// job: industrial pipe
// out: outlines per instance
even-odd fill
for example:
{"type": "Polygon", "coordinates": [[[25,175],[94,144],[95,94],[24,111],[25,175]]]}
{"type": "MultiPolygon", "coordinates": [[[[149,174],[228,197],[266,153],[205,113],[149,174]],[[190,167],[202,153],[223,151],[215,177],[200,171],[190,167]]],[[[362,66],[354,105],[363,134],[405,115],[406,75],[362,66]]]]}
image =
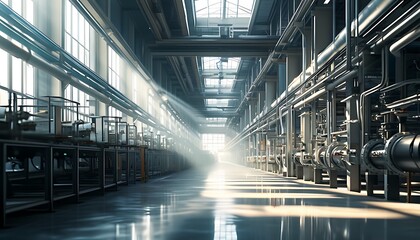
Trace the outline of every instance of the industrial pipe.
{"type": "Polygon", "coordinates": [[[394,171],[415,172],[420,173],[420,135],[416,134],[402,133],[398,133],[391,137],[387,142],[384,149],[385,151],[385,157],[387,164],[390,169],[394,171]]]}
{"type": "Polygon", "coordinates": [[[346,29],[345,27],[346,32],[346,36],[345,40],[346,44],[346,67],[347,71],[350,71],[352,67],[351,60],[351,34],[352,30],[351,26],[352,22],[351,15],[351,11],[352,1],[350,0],[345,0],[345,21],[346,29]]]}
{"type": "Polygon", "coordinates": [[[328,91],[332,91],[333,90],[342,83],[347,81],[348,80],[355,78],[358,76],[358,69],[354,69],[343,76],[337,79],[331,83],[326,86],[328,87],[326,87],[328,91]]]}
{"type": "Polygon", "coordinates": [[[320,146],[315,152],[314,156],[314,160],[315,164],[319,166],[326,167],[328,168],[328,165],[326,161],[326,155],[325,157],[326,151],[326,150],[325,146],[320,146]]]}
{"type": "MultiPolygon", "coordinates": [[[[409,9],[399,17],[396,22],[392,23],[391,26],[395,24],[398,24],[395,26],[384,35],[383,34],[383,33],[380,34],[380,38],[377,41],[374,46],[376,47],[376,46],[380,45],[388,40],[393,38],[407,27],[416,22],[420,17],[420,2],[417,2],[416,4],[409,9]],[[412,11],[414,12],[410,14],[410,15],[403,20],[399,22],[400,19],[411,12],[412,11]]],[[[402,1],[401,1],[396,7],[397,7],[404,2],[402,1]]]]}
{"type": "Polygon", "coordinates": [[[361,157],[366,164],[369,170],[377,171],[378,170],[388,169],[396,173],[405,172],[411,172],[420,173],[420,135],[407,133],[399,133],[394,135],[385,143],[380,139],[371,140],[362,148],[361,157]]]}
{"type": "MultiPolygon", "coordinates": [[[[390,7],[398,2],[393,0],[373,0],[362,10],[358,16],[359,32],[363,32],[366,29],[379,17],[390,7]]],[[[322,66],[324,64],[334,56],[338,52],[345,47],[346,39],[346,29],[343,29],[337,36],[333,42],[323,51],[318,55],[318,66],[322,66]]],[[[353,30],[355,23],[354,20],[351,25],[353,30]]]]}
{"type": "Polygon", "coordinates": [[[345,169],[345,162],[348,161],[347,147],[344,143],[338,142],[332,142],[327,148],[325,153],[327,166],[330,168],[336,168],[345,169]]]}
{"type": "Polygon", "coordinates": [[[357,109],[358,113],[359,121],[361,126],[362,136],[361,141],[361,145],[364,145],[365,141],[365,123],[364,114],[365,98],[371,94],[377,91],[387,85],[389,81],[389,57],[388,48],[386,47],[385,46],[382,50],[381,67],[382,71],[381,76],[381,82],[377,85],[365,91],[360,94],[360,110],[359,108],[357,109]]]}
{"type": "Polygon", "coordinates": [[[415,40],[420,37],[420,28],[417,28],[410,32],[390,46],[390,51],[394,56],[399,57],[400,55],[400,50],[415,40]]]}
{"type": "Polygon", "coordinates": [[[372,139],[362,147],[360,155],[361,158],[364,162],[368,170],[371,172],[382,171],[380,170],[386,169],[386,164],[384,156],[385,152],[384,150],[385,144],[383,140],[381,139],[372,139]]]}

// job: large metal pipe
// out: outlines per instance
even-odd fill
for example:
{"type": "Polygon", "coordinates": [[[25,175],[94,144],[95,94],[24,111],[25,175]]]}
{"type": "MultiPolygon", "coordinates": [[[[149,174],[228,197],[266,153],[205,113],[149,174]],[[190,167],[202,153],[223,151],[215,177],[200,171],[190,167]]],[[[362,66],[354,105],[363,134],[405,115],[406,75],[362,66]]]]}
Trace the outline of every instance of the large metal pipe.
{"type": "Polygon", "coordinates": [[[326,148],[323,146],[321,146],[315,151],[314,156],[314,160],[315,164],[324,168],[328,168],[328,163],[327,165],[325,153],[326,153],[326,148]]]}
{"type": "Polygon", "coordinates": [[[385,47],[382,50],[381,67],[382,71],[381,78],[381,82],[377,85],[365,91],[360,94],[360,109],[358,109],[359,113],[358,115],[361,128],[362,132],[361,143],[361,145],[364,145],[365,141],[365,120],[364,115],[365,98],[371,94],[377,91],[387,85],[389,80],[389,56],[388,49],[389,48],[385,47]]]}
{"type": "MultiPolygon", "coordinates": [[[[251,93],[254,87],[259,85],[262,82],[263,78],[271,67],[273,63],[274,56],[276,55],[276,49],[281,46],[287,43],[292,35],[295,33],[296,23],[301,21],[301,20],[307,13],[310,7],[314,4],[314,0],[310,1],[302,1],[299,5],[289,22],[285,30],[282,35],[277,42],[274,49],[268,57],[261,70],[256,78],[245,96],[251,93]]],[[[245,103],[247,99],[244,97],[238,107],[238,113],[242,107],[245,103]]]]}
{"type": "Polygon", "coordinates": [[[371,140],[362,148],[361,157],[365,162],[368,170],[375,171],[387,169],[397,173],[406,172],[420,172],[420,134],[402,133],[394,134],[385,144],[384,141],[380,139],[371,140]]]}
{"type": "Polygon", "coordinates": [[[366,144],[362,147],[360,156],[362,160],[365,164],[368,170],[371,172],[382,171],[380,170],[386,169],[386,164],[384,156],[384,150],[385,144],[383,140],[381,139],[372,139],[366,144]]]}
{"type": "Polygon", "coordinates": [[[345,0],[345,11],[346,37],[346,67],[347,71],[350,71],[352,66],[351,61],[351,31],[352,33],[351,24],[351,12],[352,0],[345,0]]]}
{"type": "MultiPolygon", "coordinates": [[[[374,46],[379,46],[388,40],[393,38],[398,34],[404,30],[409,26],[414,23],[420,19],[420,2],[417,2],[417,3],[405,12],[393,23],[389,26],[393,28],[386,33],[387,34],[380,33],[380,37],[377,41],[374,46]],[[408,15],[408,17],[405,16],[408,15]]],[[[401,1],[396,7],[397,7],[404,2],[402,1],[401,1]]]]}
{"type": "Polygon", "coordinates": [[[327,148],[325,152],[327,166],[330,168],[334,168],[345,169],[345,164],[348,160],[347,148],[346,144],[339,142],[332,142],[327,148]]]}
{"type": "Polygon", "coordinates": [[[390,169],[395,171],[412,172],[420,172],[420,134],[415,134],[399,133],[391,137],[387,142],[384,149],[385,151],[385,157],[387,164],[390,169]]]}
{"type": "Polygon", "coordinates": [[[420,37],[420,28],[417,28],[410,32],[390,46],[390,51],[394,56],[399,57],[400,55],[400,50],[412,42],[420,37]]]}
{"type": "MultiPolygon", "coordinates": [[[[365,30],[379,17],[387,11],[390,7],[398,2],[393,0],[373,0],[362,10],[358,16],[359,32],[363,32],[365,30]]],[[[318,55],[318,66],[322,66],[324,64],[340,51],[340,50],[344,48],[346,44],[346,35],[347,29],[343,29],[337,36],[335,40],[323,51],[318,55]]],[[[356,23],[353,21],[351,25],[351,30],[353,30],[356,23]]]]}
{"type": "Polygon", "coordinates": [[[355,78],[358,76],[358,69],[354,69],[343,76],[337,79],[331,83],[326,86],[328,87],[326,87],[328,91],[332,91],[334,89],[342,83],[347,81],[348,80],[355,78]]]}
{"type": "Polygon", "coordinates": [[[295,105],[294,103],[294,108],[298,108],[318,98],[322,95],[326,93],[326,90],[323,88],[309,96],[309,97],[301,101],[296,103],[295,105]]]}

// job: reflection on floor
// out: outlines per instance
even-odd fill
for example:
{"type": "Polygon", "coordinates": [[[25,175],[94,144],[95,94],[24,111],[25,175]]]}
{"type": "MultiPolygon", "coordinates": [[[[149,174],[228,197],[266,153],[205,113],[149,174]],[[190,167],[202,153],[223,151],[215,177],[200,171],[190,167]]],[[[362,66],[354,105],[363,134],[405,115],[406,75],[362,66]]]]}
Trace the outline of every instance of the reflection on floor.
{"type": "Polygon", "coordinates": [[[90,197],[78,205],[69,204],[59,207],[55,213],[33,213],[23,217],[14,217],[8,222],[13,226],[0,230],[0,239],[159,239],[320,239],[420,239],[420,205],[388,202],[343,190],[330,189],[326,186],[308,183],[226,163],[220,163],[208,169],[194,169],[150,181],[146,184],[138,184],[120,188],[118,192],[109,192],[104,197],[96,196],[90,197]]]}

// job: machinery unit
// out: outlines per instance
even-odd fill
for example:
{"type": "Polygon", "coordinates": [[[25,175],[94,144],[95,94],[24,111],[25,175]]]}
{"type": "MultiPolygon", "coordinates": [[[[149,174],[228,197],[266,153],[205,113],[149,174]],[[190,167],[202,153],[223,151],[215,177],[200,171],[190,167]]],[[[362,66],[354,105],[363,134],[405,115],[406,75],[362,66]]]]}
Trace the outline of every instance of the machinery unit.
{"type": "MultiPolygon", "coordinates": [[[[326,174],[331,187],[345,186],[351,191],[366,191],[368,195],[374,195],[374,190],[383,188],[385,199],[411,201],[411,189],[418,186],[411,184],[420,170],[420,94],[420,54],[418,46],[420,40],[419,19],[420,2],[414,1],[373,0],[357,4],[347,1],[327,5],[311,1],[300,4],[294,16],[284,29],[279,29],[280,35],[274,51],[268,58],[256,60],[255,73],[246,80],[244,91],[247,97],[242,101],[238,110],[242,114],[230,122],[240,121],[244,129],[227,145],[232,148],[238,144],[249,145],[244,161],[248,166],[268,170],[257,162],[266,156],[265,151],[259,151],[260,141],[267,138],[267,132],[274,127],[276,132],[275,143],[272,154],[276,156],[275,162],[281,174],[323,184],[326,174]],[[268,81],[269,77],[278,77],[277,86],[268,81]],[[402,191],[407,192],[407,198],[399,197],[402,191]],[[274,99],[269,93],[277,88],[274,99]],[[343,15],[336,15],[336,11],[342,11],[343,15]]],[[[287,13],[280,9],[279,16],[287,13]]]]}

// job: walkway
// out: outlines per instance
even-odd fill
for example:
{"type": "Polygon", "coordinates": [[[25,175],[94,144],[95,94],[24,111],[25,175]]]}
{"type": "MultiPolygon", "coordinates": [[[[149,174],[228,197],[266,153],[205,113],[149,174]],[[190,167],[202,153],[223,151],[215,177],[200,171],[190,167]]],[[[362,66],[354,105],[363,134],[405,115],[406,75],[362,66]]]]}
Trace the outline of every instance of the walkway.
{"type": "Polygon", "coordinates": [[[150,181],[146,184],[138,184],[120,188],[115,192],[109,192],[104,196],[95,196],[85,197],[80,204],[65,204],[58,207],[55,213],[31,213],[26,216],[14,217],[10,220],[11,228],[0,229],[0,239],[137,239],[178,239],[182,240],[199,239],[292,239],[319,239],[323,240],[334,239],[420,239],[420,204],[393,203],[342,190],[331,189],[326,186],[308,183],[230,164],[220,163],[208,169],[190,170],[150,181]]]}

